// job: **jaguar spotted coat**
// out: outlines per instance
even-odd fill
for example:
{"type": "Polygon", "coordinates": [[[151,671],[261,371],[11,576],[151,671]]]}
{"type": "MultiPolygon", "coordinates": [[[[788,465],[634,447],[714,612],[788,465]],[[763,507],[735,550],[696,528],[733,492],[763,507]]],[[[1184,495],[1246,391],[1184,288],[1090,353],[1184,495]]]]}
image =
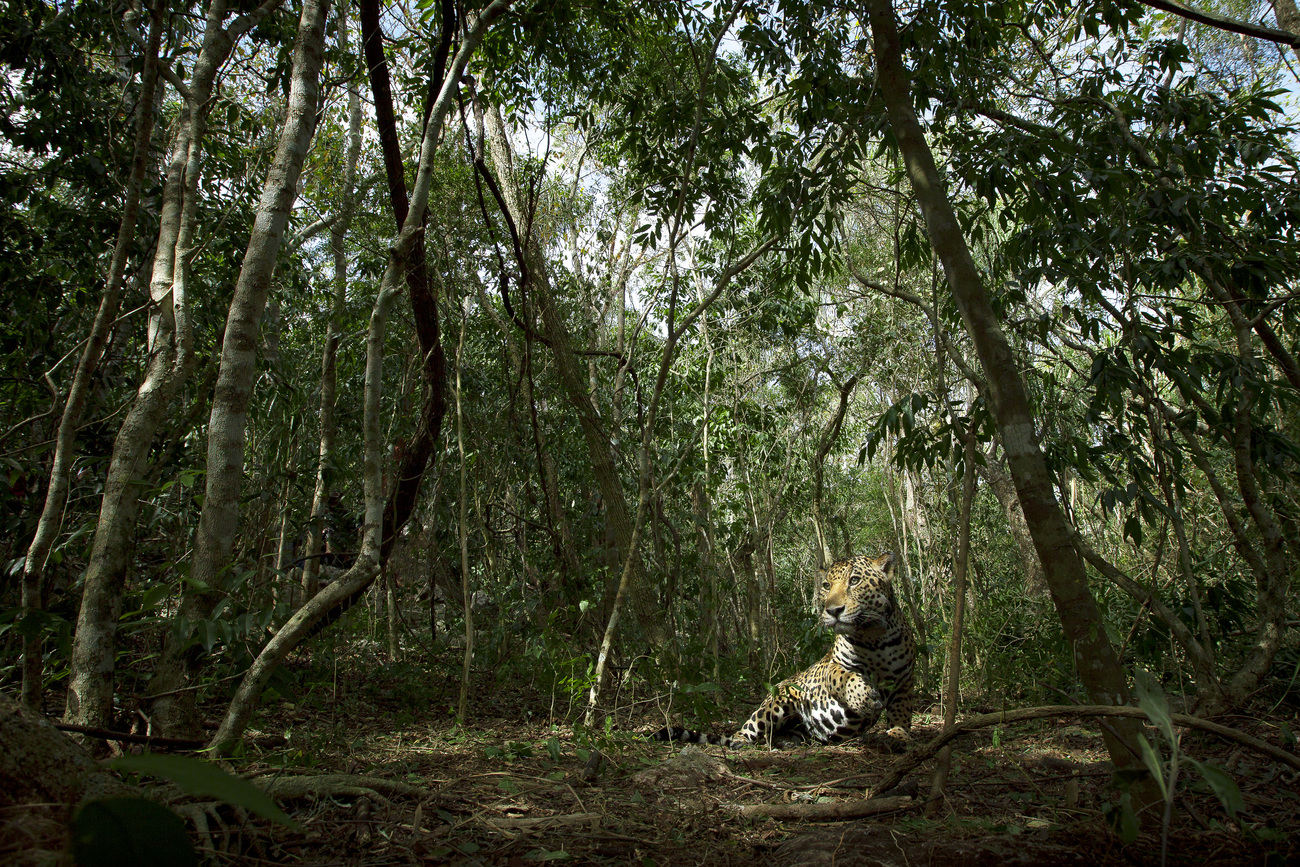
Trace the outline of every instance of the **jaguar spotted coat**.
{"type": "Polygon", "coordinates": [[[878,558],[860,556],[836,562],[827,569],[821,588],[821,624],[835,633],[833,646],[823,659],[799,674],[779,683],[736,734],[725,738],[676,727],[665,728],[653,734],[654,739],[713,744],[729,747],[755,743],[778,745],[807,738],[829,744],[845,741],[870,730],[884,709],[890,738],[907,740],[913,712],[912,691],[915,643],[893,588],[894,556],[888,553],[878,558]]]}

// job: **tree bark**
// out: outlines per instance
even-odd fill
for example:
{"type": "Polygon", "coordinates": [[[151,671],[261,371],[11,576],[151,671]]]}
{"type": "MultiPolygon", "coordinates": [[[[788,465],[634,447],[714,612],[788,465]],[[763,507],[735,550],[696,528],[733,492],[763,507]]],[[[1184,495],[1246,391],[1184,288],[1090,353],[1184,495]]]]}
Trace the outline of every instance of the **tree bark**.
{"type": "MultiPolygon", "coordinates": [[[[589,391],[579,357],[573,348],[571,334],[556,305],[544,254],[533,237],[529,223],[530,216],[521,202],[511,168],[514,162],[509,142],[497,112],[490,110],[485,112],[487,148],[500,179],[498,186],[510,217],[521,236],[523,264],[527,271],[527,286],[541,318],[542,326],[565,397],[573,408],[583,435],[593,476],[601,495],[605,520],[613,535],[619,563],[627,562],[634,536],[634,518],[622,486],[616,449],[589,391]]],[[[606,578],[603,612],[607,617],[619,587],[619,573],[613,573],[606,578]]],[[[639,563],[633,563],[634,584],[642,571],[639,563]]]]}
{"type": "MultiPolygon", "coordinates": [[[[447,377],[445,355],[441,342],[438,300],[428,278],[423,231],[414,235],[404,271],[422,362],[422,372],[426,388],[419,423],[396,470],[396,481],[389,495],[385,518],[386,534],[380,555],[386,560],[396,536],[410,516],[416,502],[425,469],[432,458],[446,412],[447,377]]],[[[362,0],[360,7],[361,32],[376,114],[376,122],[396,226],[399,232],[406,223],[413,204],[408,195],[379,17],[379,0],[362,0]]],[[[440,43],[437,50],[424,119],[426,139],[430,123],[434,125],[436,143],[447,111],[458,86],[456,69],[445,75],[444,67],[457,24],[454,4],[443,1],[440,43]],[[435,117],[437,105],[441,104],[441,116],[435,117]]],[[[510,7],[508,3],[492,14],[492,21],[510,7]]],[[[419,208],[420,226],[424,223],[423,206],[419,208]]],[[[499,6],[495,1],[482,15],[499,6]]]]}
{"type": "Polygon", "coordinates": [[[6,695],[0,694],[0,808],[37,804],[74,805],[93,798],[138,794],[95,761],[85,751],[51,724],[44,716],[30,710],[6,695]]]}
{"type": "Polygon", "coordinates": [[[464,726],[467,722],[467,708],[474,648],[473,595],[470,579],[468,551],[468,493],[461,381],[461,370],[465,332],[465,317],[462,315],[456,355],[455,396],[457,450],[459,462],[458,534],[461,574],[461,590],[465,638],[457,716],[458,724],[464,726]]]}
{"type": "Polygon", "coordinates": [[[173,144],[163,188],[159,232],[150,284],[152,306],[148,331],[148,358],[144,379],[115,439],[83,587],[83,596],[74,638],[64,719],[69,723],[108,728],[111,721],[116,624],[138,515],[139,493],[153,440],[174,395],[193,367],[193,338],[189,317],[190,265],[197,212],[202,144],[216,76],[238,39],[278,6],[281,0],[270,0],[223,28],[228,9],[227,0],[214,0],[208,8],[205,31],[189,84],[179,88],[183,103],[178,131],[173,144]]]}
{"type": "MultiPolygon", "coordinates": [[[[22,584],[23,617],[28,618],[43,606],[44,574],[48,558],[58,537],[69,489],[71,466],[76,457],[75,439],[91,383],[109,339],[119,309],[129,251],[135,236],[138,211],[154,126],[156,85],[162,28],[162,4],[157,2],[152,11],[138,99],[133,158],[125,189],[119,229],[105,282],[105,288],[90,333],[74,374],[57,430],[49,483],[41,515],[24,561],[22,584]]],[[[24,637],[22,700],[29,708],[39,708],[42,691],[41,636],[31,628],[24,637]]]]}
{"type": "Polygon", "coordinates": [[[839,387],[839,401],[836,410],[828,420],[822,430],[816,451],[811,462],[814,486],[812,509],[812,519],[817,545],[816,559],[818,569],[824,568],[833,558],[825,536],[822,514],[822,501],[825,460],[838,437],[846,414],[850,397],[860,377],[855,374],[839,387]]]}
{"type": "Polygon", "coordinates": [[[985,463],[978,468],[1003,509],[1011,535],[1016,544],[1025,578],[1025,590],[1031,596],[1040,598],[1047,593],[1046,579],[1013,482],[1003,467],[993,448],[985,456],[985,463]]]}
{"type": "MultiPolygon", "coordinates": [[[[1050,591],[1083,684],[1097,705],[1124,705],[1129,694],[1125,672],[1107,636],[1104,621],[1089,588],[1083,563],[1071,540],[1071,532],[1052,490],[1051,479],[1035,430],[1034,419],[1019,369],[947,195],[946,183],[936,164],[913,106],[910,81],[904,63],[891,0],[870,0],[868,7],[877,68],[877,82],[932,244],[943,265],[948,284],[983,368],[1009,467],[1050,591]]],[[[1138,723],[1126,719],[1102,728],[1109,755],[1117,769],[1141,769],[1137,748],[1138,723]]],[[[1156,798],[1153,786],[1136,786],[1134,802],[1139,808],[1156,798]]]]}
{"type": "Polygon", "coordinates": [[[183,585],[177,617],[182,629],[169,629],[149,693],[167,693],[152,702],[154,724],[167,736],[192,735],[197,727],[192,717],[193,691],[182,690],[198,671],[203,650],[191,641],[188,627],[212,615],[229,572],[235,537],[239,528],[239,500],[242,483],[248,408],[257,371],[257,352],[260,322],[287,223],[297,194],[298,181],[315,129],[328,0],[305,0],[293,51],[293,72],[285,120],[267,177],[228,313],[209,423],[205,493],[188,581],[183,585]]]}

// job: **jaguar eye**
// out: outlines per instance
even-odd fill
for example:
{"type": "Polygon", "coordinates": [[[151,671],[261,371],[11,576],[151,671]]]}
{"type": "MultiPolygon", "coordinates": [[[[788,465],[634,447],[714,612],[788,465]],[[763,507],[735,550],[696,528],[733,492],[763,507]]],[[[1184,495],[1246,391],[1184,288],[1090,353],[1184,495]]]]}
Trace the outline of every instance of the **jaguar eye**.
{"type": "Polygon", "coordinates": [[[860,582],[862,576],[857,574],[851,576],[849,582],[850,586],[855,585],[860,582]]]}
{"type": "Polygon", "coordinates": [[[829,580],[823,581],[822,588],[824,590],[829,590],[830,586],[830,584],[829,580]]]}

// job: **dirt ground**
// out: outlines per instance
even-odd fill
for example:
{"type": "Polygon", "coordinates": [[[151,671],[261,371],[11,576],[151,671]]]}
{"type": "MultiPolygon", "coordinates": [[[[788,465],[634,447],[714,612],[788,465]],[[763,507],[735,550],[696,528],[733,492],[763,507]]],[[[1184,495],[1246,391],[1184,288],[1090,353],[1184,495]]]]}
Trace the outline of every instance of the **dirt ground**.
{"type": "MultiPolygon", "coordinates": [[[[335,865],[481,864],[520,867],[554,860],[576,864],[711,865],[764,863],[782,865],[1159,865],[1166,835],[1158,816],[1128,845],[1109,832],[1104,810],[1116,797],[1096,723],[1064,717],[977,732],[957,740],[945,799],[933,819],[922,810],[935,763],[925,763],[888,796],[903,798],[893,812],[844,820],[755,818],[741,813],[747,805],[859,805],[898,757],[878,735],[848,746],[730,750],[652,743],[643,736],[664,723],[664,696],[619,695],[619,711],[595,731],[569,723],[580,715],[564,699],[485,679],[471,694],[468,726],[458,727],[453,716],[459,688],[449,672],[436,684],[414,666],[387,666],[375,660],[340,666],[331,683],[268,704],[255,721],[245,753],[227,765],[237,773],[297,789],[280,803],[301,825],[294,831],[215,804],[205,808],[207,828],[194,839],[210,864],[335,865]]],[[[1245,808],[1234,822],[1199,775],[1184,768],[1167,836],[1167,864],[1300,864],[1300,775],[1270,759],[1212,737],[1188,732],[1182,740],[1183,753],[1221,766],[1240,786],[1245,808]]],[[[1299,729],[1293,709],[1289,720],[1235,717],[1219,721],[1279,745],[1282,724],[1299,729]]],[[[939,732],[939,719],[930,712],[914,721],[913,743],[922,743],[939,732]]],[[[750,708],[742,701],[720,710],[719,718],[742,721],[750,708]]]]}

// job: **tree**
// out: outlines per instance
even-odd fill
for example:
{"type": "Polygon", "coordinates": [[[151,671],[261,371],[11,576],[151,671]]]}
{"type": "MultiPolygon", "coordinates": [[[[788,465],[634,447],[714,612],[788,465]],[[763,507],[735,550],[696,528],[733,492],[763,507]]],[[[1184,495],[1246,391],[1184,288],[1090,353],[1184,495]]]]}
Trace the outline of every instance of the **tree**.
{"type": "Polygon", "coordinates": [[[114,638],[139,504],[139,485],[149,457],[149,448],[175,394],[192,369],[195,356],[189,300],[201,157],[215,77],[238,39],[278,7],[278,0],[270,0],[225,26],[227,7],[224,0],[215,0],[208,8],[202,42],[188,82],[177,88],[182,104],[180,123],[171,147],[162,196],[162,208],[150,283],[151,302],[147,371],[116,437],[84,584],[73,649],[65,720],[79,724],[104,727],[111,721],[114,638]]]}
{"type": "Polygon", "coordinates": [[[245,429],[250,393],[257,371],[258,331],[273,271],[297,192],[299,176],[315,131],[328,0],[304,0],[294,45],[290,91],[284,123],[274,158],[270,167],[227,317],[208,431],[206,487],[188,583],[184,585],[177,614],[182,629],[170,631],[149,690],[159,696],[152,702],[154,721],[164,733],[189,733],[194,725],[187,710],[192,692],[186,690],[200,660],[199,647],[192,642],[186,625],[211,616],[221,598],[219,589],[227,580],[238,520],[245,447],[245,429]]]}
{"type": "MultiPolygon", "coordinates": [[[[947,196],[947,186],[938,169],[914,109],[892,6],[888,0],[872,0],[869,10],[878,82],[896,139],[931,240],[984,371],[1001,440],[1022,507],[1056,608],[1075,655],[1079,675],[1096,704],[1124,704],[1129,694],[1125,672],[1107,636],[1102,618],[1088,585],[1082,559],[1073,547],[1070,530],[1055,498],[1051,478],[1037,438],[1033,414],[1012,353],[947,196]]],[[[1107,748],[1117,769],[1139,767],[1136,723],[1106,727],[1107,748]]]]}

